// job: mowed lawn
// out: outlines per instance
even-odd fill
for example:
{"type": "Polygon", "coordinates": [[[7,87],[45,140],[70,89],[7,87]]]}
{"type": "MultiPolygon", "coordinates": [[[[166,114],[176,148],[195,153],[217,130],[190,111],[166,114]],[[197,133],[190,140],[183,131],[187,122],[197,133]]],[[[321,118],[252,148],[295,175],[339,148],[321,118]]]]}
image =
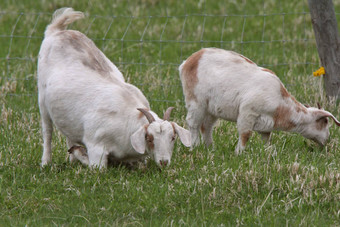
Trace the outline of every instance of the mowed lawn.
{"type": "MultiPolygon", "coordinates": [[[[220,121],[214,131],[214,147],[208,149],[202,145],[190,151],[177,141],[170,166],[161,170],[152,162],[132,170],[122,166],[102,170],[90,169],[79,164],[70,164],[67,159],[67,148],[65,138],[56,130],[53,139],[53,163],[41,169],[42,141],[37,94],[37,57],[45,28],[55,10],[67,6],[86,13],[86,18],[70,26],[88,35],[122,72],[127,81],[139,87],[149,100],[153,110],[161,116],[167,107],[174,106],[172,119],[185,127],[186,110],[177,68],[182,61],[202,47],[217,47],[236,51],[248,57],[259,65],[270,69],[278,75],[291,94],[302,103],[316,106],[317,102],[340,119],[339,106],[328,103],[322,88],[322,79],[311,74],[320,67],[307,2],[298,0],[286,1],[265,0],[227,1],[162,0],[120,1],[93,0],[85,1],[23,1],[0,0],[0,222],[0,226],[107,226],[232,226],[245,225],[268,226],[340,226],[340,160],[339,143],[340,129],[333,123],[330,128],[331,135],[328,145],[322,148],[300,135],[282,132],[273,133],[271,145],[264,145],[259,135],[255,133],[243,154],[236,156],[234,152],[238,137],[235,123],[220,121]]],[[[340,18],[340,1],[334,1],[337,17],[340,18]]]]}

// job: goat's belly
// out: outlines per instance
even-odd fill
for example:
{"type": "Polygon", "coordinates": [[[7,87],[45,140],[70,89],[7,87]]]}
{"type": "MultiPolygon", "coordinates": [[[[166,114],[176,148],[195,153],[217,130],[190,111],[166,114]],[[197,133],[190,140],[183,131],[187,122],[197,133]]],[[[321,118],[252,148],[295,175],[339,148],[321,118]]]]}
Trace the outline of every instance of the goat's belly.
{"type": "Polygon", "coordinates": [[[120,162],[132,162],[141,160],[145,159],[146,155],[144,154],[140,154],[134,151],[135,150],[125,151],[114,150],[110,152],[109,152],[108,156],[111,161],[120,162]]]}
{"type": "Polygon", "coordinates": [[[239,111],[238,112],[238,107],[234,106],[224,105],[226,106],[217,106],[213,108],[209,108],[209,113],[218,118],[220,118],[229,121],[236,122],[238,117],[239,111]]]}
{"type": "Polygon", "coordinates": [[[55,105],[49,109],[49,114],[53,123],[58,130],[63,134],[70,140],[74,142],[79,142],[83,139],[84,131],[84,127],[81,120],[82,118],[82,114],[80,113],[69,111],[70,110],[66,107],[58,105],[55,105]]]}
{"type": "Polygon", "coordinates": [[[72,124],[67,120],[68,121],[63,121],[57,120],[59,121],[54,122],[54,124],[59,131],[71,141],[74,143],[82,144],[83,143],[83,139],[84,131],[82,126],[76,124],[72,124]]]}

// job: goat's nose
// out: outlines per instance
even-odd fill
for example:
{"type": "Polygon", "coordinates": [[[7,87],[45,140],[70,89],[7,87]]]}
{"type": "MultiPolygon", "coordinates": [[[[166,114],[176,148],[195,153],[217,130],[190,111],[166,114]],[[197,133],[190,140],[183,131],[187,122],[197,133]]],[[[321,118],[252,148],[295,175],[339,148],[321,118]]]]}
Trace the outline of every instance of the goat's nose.
{"type": "Polygon", "coordinates": [[[161,160],[159,161],[161,166],[167,166],[168,162],[168,160],[161,160]]]}

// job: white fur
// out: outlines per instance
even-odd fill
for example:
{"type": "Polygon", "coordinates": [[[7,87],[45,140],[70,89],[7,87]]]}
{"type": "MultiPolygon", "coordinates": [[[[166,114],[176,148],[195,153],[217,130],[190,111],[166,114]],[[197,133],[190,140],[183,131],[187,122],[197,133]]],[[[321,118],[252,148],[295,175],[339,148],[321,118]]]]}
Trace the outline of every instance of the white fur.
{"type": "MultiPolygon", "coordinates": [[[[172,139],[175,135],[171,122],[160,119],[154,112],[149,111],[156,120],[150,124],[137,108],[150,109],[148,101],[139,89],[132,85],[125,82],[123,76],[116,66],[95,46],[93,42],[80,32],[71,30],[65,30],[67,24],[83,17],[81,12],[76,12],[69,8],[56,11],[53,21],[46,30],[39,54],[38,69],[39,106],[42,119],[42,128],[44,143],[44,149],[42,159],[42,167],[51,161],[51,144],[53,124],[66,136],[69,148],[80,144],[85,145],[88,155],[88,162],[90,166],[106,167],[108,156],[118,161],[135,161],[150,155],[160,166],[165,163],[170,164],[171,156],[174,142],[172,139]],[[134,139],[145,140],[147,134],[154,136],[154,149],[150,149],[134,139]]],[[[184,145],[190,146],[190,132],[178,126],[179,136],[184,145]]],[[[78,159],[75,155],[71,159],[78,159]]]]}
{"type": "Polygon", "coordinates": [[[323,129],[316,129],[321,120],[327,120],[327,117],[331,117],[337,122],[333,115],[328,112],[315,108],[306,108],[287,93],[288,95],[283,95],[281,89],[286,90],[277,76],[269,70],[260,67],[243,56],[235,52],[214,48],[205,48],[194,54],[181,64],[179,68],[188,113],[186,118],[189,126],[192,137],[192,146],[199,144],[199,129],[202,128],[201,132],[203,139],[208,146],[212,143],[212,134],[213,126],[218,118],[236,122],[239,134],[239,140],[236,150],[236,154],[245,149],[246,138],[242,143],[242,135],[246,135],[252,131],[256,131],[260,133],[264,140],[268,141],[272,130],[282,130],[300,133],[305,137],[324,145],[329,137],[329,127],[327,123],[323,129]],[[197,69],[196,82],[191,90],[189,78],[195,77],[195,75],[187,75],[196,71],[186,72],[184,68],[196,67],[192,63],[196,57],[197,69]],[[290,113],[282,115],[280,119],[284,122],[275,122],[280,109],[290,113]]]}

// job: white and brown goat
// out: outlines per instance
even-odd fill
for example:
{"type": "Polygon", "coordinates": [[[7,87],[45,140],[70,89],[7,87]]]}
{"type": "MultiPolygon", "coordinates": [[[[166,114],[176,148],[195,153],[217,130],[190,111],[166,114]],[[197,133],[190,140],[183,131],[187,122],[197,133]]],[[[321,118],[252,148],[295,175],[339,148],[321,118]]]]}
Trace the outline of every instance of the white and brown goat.
{"type": "Polygon", "coordinates": [[[340,125],[339,121],[330,113],[324,110],[318,108],[306,107],[300,103],[291,95],[288,92],[280,80],[271,70],[257,66],[254,62],[243,56],[234,52],[216,48],[205,48],[193,54],[179,66],[180,75],[188,113],[186,118],[192,137],[192,146],[199,144],[199,129],[206,145],[212,144],[212,132],[214,124],[218,118],[236,122],[239,135],[239,140],[235,152],[238,153],[243,150],[253,131],[259,132],[265,141],[269,140],[271,132],[275,130],[280,130],[299,133],[303,136],[316,142],[321,145],[325,144],[329,137],[329,129],[328,118],[332,118],[337,125],[340,125]]]}
{"type": "MultiPolygon", "coordinates": [[[[95,45],[90,39],[78,31],[66,30],[66,26],[74,21],[83,17],[82,13],[69,8],[64,8],[56,11],[50,25],[46,28],[45,35],[39,54],[38,65],[38,78],[39,104],[42,121],[42,128],[44,143],[44,148],[41,165],[45,165],[51,161],[51,144],[53,124],[66,136],[69,149],[74,146],[82,145],[86,147],[88,156],[80,154],[82,163],[92,166],[107,167],[108,155],[116,161],[127,162],[139,160],[149,155],[160,166],[169,166],[174,144],[174,140],[177,134],[185,146],[191,146],[189,131],[169,121],[171,108],[166,111],[164,119],[160,119],[150,108],[148,101],[138,88],[125,82],[123,76],[117,68],[95,45]]],[[[70,152],[70,160],[79,159],[77,153],[70,152]]]]}

